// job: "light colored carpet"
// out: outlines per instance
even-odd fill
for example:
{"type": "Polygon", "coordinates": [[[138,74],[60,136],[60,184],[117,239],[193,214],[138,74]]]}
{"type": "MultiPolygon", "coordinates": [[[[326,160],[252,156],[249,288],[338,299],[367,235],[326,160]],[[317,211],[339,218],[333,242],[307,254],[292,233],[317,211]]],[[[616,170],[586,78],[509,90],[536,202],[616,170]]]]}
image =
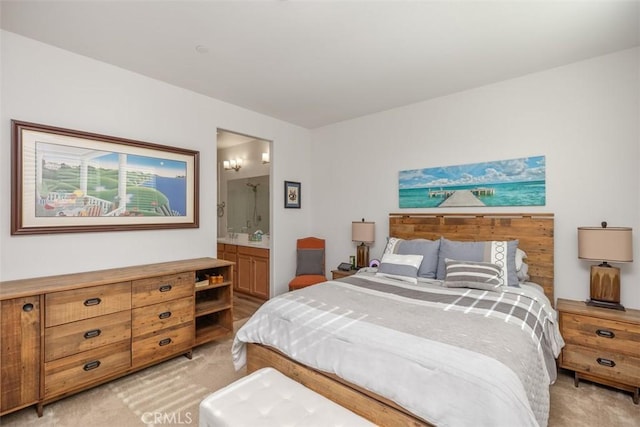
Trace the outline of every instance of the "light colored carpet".
{"type": "MultiPolygon", "coordinates": [[[[245,371],[235,372],[230,357],[232,340],[228,339],[217,343],[211,343],[195,349],[192,360],[180,357],[45,406],[43,417],[38,418],[34,409],[30,408],[2,417],[0,424],[5,427],[53,426],[57,427],[102,426],[136,427],[141,426],[170,426],[181,427],[198,425],[198,404],[205,396],[245,375],[245,371]]],[[[578,389],[574,387],[572,375],[561,373],[558,381],[551,389],[551,402],[550,427],[590,426],[599,427],[640,426],[640,405],[633,405],[630,394],[582,381],[578,389]]],[[[240,326],[243,321],[237,321],[235,327],[240,326]]]]}
{"type": "Polygon", "coordinates": [[[554,427],[588,426],[599,427],[640,427],[640,405],[633,404],[631,393],[618,390],[586,381],[580,381],[578,388],[574,387],[573,372],[561,371],[557,381],[551,388],[551,406],[549,426],[554,427]]]}

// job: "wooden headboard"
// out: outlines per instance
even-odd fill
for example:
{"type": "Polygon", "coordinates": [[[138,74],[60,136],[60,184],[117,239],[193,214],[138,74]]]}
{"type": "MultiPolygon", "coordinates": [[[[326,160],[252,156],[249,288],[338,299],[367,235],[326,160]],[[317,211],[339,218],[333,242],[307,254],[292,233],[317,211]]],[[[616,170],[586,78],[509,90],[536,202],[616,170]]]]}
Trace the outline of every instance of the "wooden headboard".
{"type": "Polygon", "coordinates": [[[390,213],[389,218],[389,236],[406,239],[422,238],[432,240],[438,239],[442,236],[450,240],[467,241],[508,240],[519,240],[519,247],[528,255],[525,261],[529,267],[530,280],[542,286],[551,303],[555,305],[554,294],[554,215],[546,213],[484,213],[480,214],[472,213],[390,213]]]}

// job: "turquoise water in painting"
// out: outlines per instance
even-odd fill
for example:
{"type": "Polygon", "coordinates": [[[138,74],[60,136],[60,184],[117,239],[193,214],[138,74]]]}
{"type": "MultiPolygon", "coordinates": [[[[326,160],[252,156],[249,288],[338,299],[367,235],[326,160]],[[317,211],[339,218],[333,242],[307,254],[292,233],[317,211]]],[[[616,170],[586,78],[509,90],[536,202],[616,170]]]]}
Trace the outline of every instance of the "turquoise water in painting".
{"type": "Polygon", "coordinates": [[[494,189],[494,195],[488,196],[477,196],[485,205],[490,207],[503,206],[544,206],[546,203],[546,185],[545,181],[533,181],[527,182],[476,185],[458,186],[426,187],[421,188],[403,189],[399,189],[399,208],[430,208],[437,207],[446,199],[443,197],[428,197],[429,190],[469,190],[477,188],[490,188],[494,189]]]}

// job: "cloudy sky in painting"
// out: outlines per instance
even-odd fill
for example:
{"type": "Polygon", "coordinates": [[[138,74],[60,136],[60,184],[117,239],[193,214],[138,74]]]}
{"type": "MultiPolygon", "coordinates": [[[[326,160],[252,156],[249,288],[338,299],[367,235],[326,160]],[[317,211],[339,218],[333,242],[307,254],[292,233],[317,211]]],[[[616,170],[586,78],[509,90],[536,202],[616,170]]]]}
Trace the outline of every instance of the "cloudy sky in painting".
{"type": "Polygon", "coordinates": [[[458,186],[467,185],[476,185],[499,184],[521,182],[541,181],[545,180],[545,156],[537,156],[533,157],[460,165],[399,171],[399,183],[400,189],[458,186]]]}

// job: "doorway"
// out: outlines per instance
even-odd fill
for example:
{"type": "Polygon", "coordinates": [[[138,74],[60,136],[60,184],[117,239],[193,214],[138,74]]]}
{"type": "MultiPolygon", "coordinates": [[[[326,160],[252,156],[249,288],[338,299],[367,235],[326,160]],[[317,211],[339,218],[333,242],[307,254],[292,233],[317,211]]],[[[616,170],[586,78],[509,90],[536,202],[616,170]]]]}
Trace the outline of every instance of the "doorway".
{"type": "Polygon", "coordinates": [[[218,237],[223,238],[240,233],[252,234],[258,232],[269,235],[271,230],[271,190],[270,186],[271,164],[271,142],[267,140],[218,128],[217,139],[217,180],[218,184],[217,213],[218,237]]]}

